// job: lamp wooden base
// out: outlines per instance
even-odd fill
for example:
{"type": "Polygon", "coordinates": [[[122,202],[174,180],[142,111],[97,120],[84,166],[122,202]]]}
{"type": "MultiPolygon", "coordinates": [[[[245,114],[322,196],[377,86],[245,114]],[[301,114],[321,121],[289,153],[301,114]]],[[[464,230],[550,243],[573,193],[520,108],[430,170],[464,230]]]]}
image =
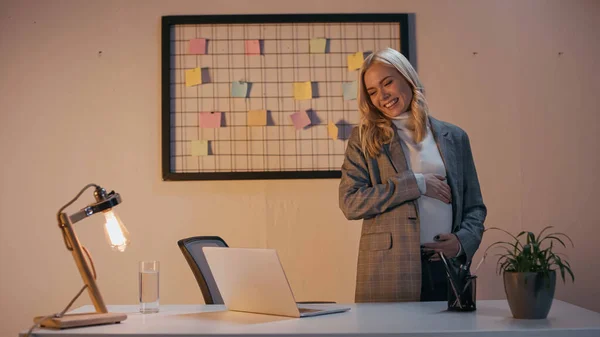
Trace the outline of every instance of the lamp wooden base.
{"type": "MultiPolygon", "coordinates": [[[[80,314],[68,314],[58,318],[55,317],[46,319],[46,320],[40,323],[42,327],[51,328],[62,329],[87,326],[118,323],[127,319],[127,315],[122,313],[82,313],[80,314]]],[[[43,316],[34,318],[34,322],[38,322],[43,316]]]]}

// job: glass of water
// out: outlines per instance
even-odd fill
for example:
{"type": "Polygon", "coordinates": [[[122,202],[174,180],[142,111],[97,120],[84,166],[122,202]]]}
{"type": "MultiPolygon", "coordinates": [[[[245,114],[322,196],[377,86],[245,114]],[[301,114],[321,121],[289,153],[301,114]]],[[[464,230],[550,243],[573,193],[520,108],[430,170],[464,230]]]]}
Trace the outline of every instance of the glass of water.
{"type": "Polygon", "coordinates": [[[159,312],[159,272],[160,266],[159,261],[141,261],[139,264],[139,290],[140,312],[143,313],[155,313],[159,312]]]}

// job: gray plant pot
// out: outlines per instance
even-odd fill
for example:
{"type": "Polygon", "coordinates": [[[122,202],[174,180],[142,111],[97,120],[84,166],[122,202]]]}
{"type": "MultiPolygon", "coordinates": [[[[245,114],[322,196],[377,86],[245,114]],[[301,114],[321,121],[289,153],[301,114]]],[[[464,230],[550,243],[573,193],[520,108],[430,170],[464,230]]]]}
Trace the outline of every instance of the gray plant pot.
{"type": "Polygon", "coordinates": [[[550,310],[554,296],[556,280],[556,271],[551,271],[549,277],[544,277],[542,273],[524,272],[504,272],[503,274],[505,291],[509,305],[514,318],[521,319],[542,319],[546,318],[550,310]]]}

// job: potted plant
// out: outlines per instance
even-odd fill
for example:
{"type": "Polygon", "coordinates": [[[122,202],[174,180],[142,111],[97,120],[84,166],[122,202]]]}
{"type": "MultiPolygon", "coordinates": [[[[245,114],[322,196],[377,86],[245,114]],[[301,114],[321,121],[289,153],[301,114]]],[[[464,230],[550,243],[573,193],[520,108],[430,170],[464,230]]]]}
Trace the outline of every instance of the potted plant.
{"type": "Polygon", "coordinates": [[[507,234],[512,238],[512,242],[504,241],[493,242],[486,250],[483,256],[487,256],[487,252],[494,247],[502,250],[498,253],[497,274],[503,273],[504,286],[509,306],[514,318],[525,319],[541,319],[546,318],[551,307],[554,295],[556,279],[556,270],[560,271],[563,282],[565,282],[565,274],[569,275],[574,283],[574,275],[568,261],[553,251],[555,243],[566,247],[564,239],[568,240],[574,248],[573,242],[567,235],[559,232],[551,232],[545,235],[543,234],[553,226],[547,226],[536,236],[531,232],[522,231],[516,236],[503,229],[492,227],[487,230],[498,230],[507,234]]]}

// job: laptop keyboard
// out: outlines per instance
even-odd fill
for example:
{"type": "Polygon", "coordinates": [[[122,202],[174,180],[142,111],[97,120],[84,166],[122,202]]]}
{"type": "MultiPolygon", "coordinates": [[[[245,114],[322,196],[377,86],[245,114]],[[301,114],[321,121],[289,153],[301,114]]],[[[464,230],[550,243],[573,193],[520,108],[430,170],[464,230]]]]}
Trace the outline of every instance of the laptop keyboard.
{"type": "Polygon", "coordinates": [[[298,308],[300,313],[306,313],[322,311],[322,309],[316,309],[302,308],[298,308]]]}

